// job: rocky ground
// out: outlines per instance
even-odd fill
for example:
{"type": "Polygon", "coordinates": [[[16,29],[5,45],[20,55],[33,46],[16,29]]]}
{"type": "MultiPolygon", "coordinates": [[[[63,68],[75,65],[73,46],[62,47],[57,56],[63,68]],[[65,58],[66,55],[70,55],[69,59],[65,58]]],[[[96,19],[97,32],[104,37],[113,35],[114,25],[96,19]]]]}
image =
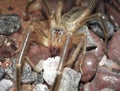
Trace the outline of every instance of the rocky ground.
{"type": "MultiPolygon", "coordinates": [[[[49,34],[50,27],[46,10],[41,0],[16,0],[0,0],[0,91],[17,91],[18,85],[19,83],[17,79],[19,79],[21,85],[19,91],[51,91],[51,88],[56,86],[57,81],[61,81],[58,87],[58,91],[120,91],[120,46],[119,48],[120,40],[120,0],[97,0],[99,1],[91,14],[100,13],[104,15],[103,20],[104,20],[103,24],[107,32],[108,38],[107,45],[105,49],[105,39],[104,34],[100,25],[100,21],[97,19],[92,19],[88,22],[82,27],[78,29],[77,33],[86,33],[87,37],[86,54],[80,70],[80,61],[83,57],[81,51],[72,65],[73,66],[69,65],[65,66],[62,73],[57,71],[61,57],[63,49],[56,49],[49,46],[49,48],[47,44],[50,40],[45,44],[45,40],[43,36],[50,38],[46,35],[49,34]],[[29,31],[31,28],[31,32],[22,57],[21,68],[21,72],[17,75],[16,65],[18,62],[22,47],[24,45],[23,41],[25,40],[26,31],[29,31]],[[33,63],[33,65],[29,64],[26,60],[28,60],[33,63]],[[60,76],[59,80],[55,80],[56,76],[58,77],[60,76]],[[36,67],[36,70],[33,69],[36,67]]],[[[89,0],[64,0],[62,15],[63,15],[73,7],[78,7],[83,9],[84,11],[89,4],[89,0]]],[[[57,5],[57,0],[46,0],[50,7],[53,12],[55,12],[57,5]]],[[[69,49],[69,54],[68,52],[66,61],[70,59],[75,50],[76,45],[71,45],[69,49]]]]}

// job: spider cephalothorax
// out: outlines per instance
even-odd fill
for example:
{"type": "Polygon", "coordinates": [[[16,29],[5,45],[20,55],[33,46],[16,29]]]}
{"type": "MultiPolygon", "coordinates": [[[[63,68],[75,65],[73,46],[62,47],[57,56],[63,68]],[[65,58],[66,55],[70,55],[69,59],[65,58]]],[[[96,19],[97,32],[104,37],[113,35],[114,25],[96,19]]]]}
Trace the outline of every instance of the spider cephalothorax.
{"type": "Polygon", "coordinates": [[[53,28],[51,31],[51,37],[50,35],[51,43],[51,49],[50,47],[51,56],[55,56],[60,53],[61,47],[63,43],[63,39],[65,38],[63,38],[65,33],[63,30],[64,29],[58,28],[53,28]]]}
{"type": "Polygon", "coordinates": [[[51,30],[51,42],[55,43],[52,45],[55,47],[60,46],[58,44],[61,42],[63,37],[64,33],[63,29],[57,28],[55,28],[51,30]]]}

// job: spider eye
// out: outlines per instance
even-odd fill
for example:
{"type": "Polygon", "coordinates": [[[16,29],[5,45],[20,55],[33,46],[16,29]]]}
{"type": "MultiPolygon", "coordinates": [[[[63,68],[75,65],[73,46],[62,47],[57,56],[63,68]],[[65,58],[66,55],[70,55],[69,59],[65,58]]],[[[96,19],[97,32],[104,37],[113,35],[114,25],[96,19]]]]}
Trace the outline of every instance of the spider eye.
{"type": "Polygon", "coordinates": [[[61,35],[62,34],[63,36],[64,31],[61,29],[52,29],[51,33],[52,31],[52,34],[60,34],[61,35]]]}
{"type": "Polygon", "coordinates": [[[52,32],[55,33],[60,33],[64,30],[60,29],[53,29],[52,32]]]}
{"type": "Polygon", "coordinates": [[[55,41],[60,42],[64,33],[65,32],[61,29],[56,28],[51,30],[52,33],[51,38],[52,36],[52,41],[53,41],[57,40],[55,41]]]}
{"type": "Polygon", "coordinates": [[[59,29],[55,29],[56,32],[59,32],[61,30],[59,29]]]}

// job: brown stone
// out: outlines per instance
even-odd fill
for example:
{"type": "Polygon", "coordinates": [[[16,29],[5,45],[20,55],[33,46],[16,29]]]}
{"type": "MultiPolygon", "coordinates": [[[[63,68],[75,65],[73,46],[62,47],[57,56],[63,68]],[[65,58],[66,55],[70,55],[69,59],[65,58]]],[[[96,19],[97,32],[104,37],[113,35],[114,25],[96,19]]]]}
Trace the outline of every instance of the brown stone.
{"type": "Polygon", "coordinates": [[[116,64],[117,62],[119,66],[120,64],[120,46],[119,48],[120,42],[120,30],[118,30],[114,35],[111,40],[109,44],[108,53],[109,58],[116,62],[116,64]]]}

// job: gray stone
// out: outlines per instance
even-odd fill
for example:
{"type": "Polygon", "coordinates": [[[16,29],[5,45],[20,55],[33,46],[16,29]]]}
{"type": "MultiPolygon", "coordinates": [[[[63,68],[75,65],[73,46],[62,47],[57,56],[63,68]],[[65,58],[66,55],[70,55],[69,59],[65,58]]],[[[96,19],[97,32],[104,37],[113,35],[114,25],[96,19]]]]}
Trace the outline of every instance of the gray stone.
{"type": "MultiPolygon", "coordinates": [[[[104,34],[101,26],[98,20],[91,20],[89,23],[90,27],[91,27],[93,32],[94,32],[99,36],[103,38],[104,38],[104,34]]],[[[106,21],[105,20],[104,25],[108,34],[109,39],[114,33],[114,28],[112,24],[108,21],[106,21]]]]}
{"type": "Polygon", "coordinates": [[[9,89],[13,86],[13,82],[9,80],[5,79],[2,79],[0,82],[0,91],[9,91],[9,89]]]}
{"type": "Polygon", "coordinates": [[[43,75],[43,73],[37,74],[37,77],[35,79],[35,80],[34,84],[38,84],[44,82],[43,75]]]}
{"type": "Polygon", "coordinates": [[[81,74],[72,69],[68,67],[64,68],[64,69],[62,77],[60,84],[59,89],[58,91],[78,91],[78,88],[79,82],[81,78],[81,74]]]}
{"type": "Polygon", "coordinates": [[[99,91],[116,91],[110,88],[104,88],[101,90],[99,91]]]}
{"type": "Polygon", "coordinates": [[[50,57],[45,60],[41,60],[36,66],[39,70],[43,69],[43,77],[46,83],[51,86],[53,85],[55,78],[57,74],[57,71],[56,71],[58,67],[60,61],[60,57],[58,56],[54,57],[50,57]]]}
{"type": "MultiPolygon", "coordinates": [[[[22,67],[23,69],[22,68],[21,81],[22,81],[22,83],[30,83],[33,82],[37,80],[39,83],[40,81],[38,81],[39,80],[43,78],[39,78],[38,80],[37,79],[38,78],[38,74],[36,72],[33,72],[29,64],[25,63],[24,66],[22,67]]],[[[6,69],[6,72],[7,74],[11,79],[15,79],[16,78],[16,62],[15,61],[16,61],[16,59],[12,59],[12,63],[9,65],[9,67],[6,69]]]]}
{"type": "Polygon", "coordinates": [[[0,15],[0,34],[8,35],[13,33],[19,30],[20,28],[21,22],[20,21],[20,17],[18,15],[14,14],[6,14],[4,15],[0,15]]]}
{"type": "Polygon", "coordinates": [[[32,71],[30,65],[29,66],[26,62],[23,69],[21,80],[22,78],[22,83],[30,83],[35,81],[35,78],[37,78],[37,73],[36,73],[32,71]]]}
{"type": "Polygon", "coordinates": [[[15,79],[16,73],[16,58],[11,58],[11,64],[5,69],[6,73],[11,79],[15,79]]]}
{"type": "Polygon", "coordinates": [[[2,79],[5,74],[5,72],[4,68],[0,67],[0,81],[2,79]]]}
{"type": "Polygon", "coordinates": [[[90,33],[90,31],[87,26],[85,26],[81,27],[76,33],[78,34],[79,33],[85,33],[87,37],[87,48],[95,48],[96,46],[96,44],[93,39],[90,33]]]}

